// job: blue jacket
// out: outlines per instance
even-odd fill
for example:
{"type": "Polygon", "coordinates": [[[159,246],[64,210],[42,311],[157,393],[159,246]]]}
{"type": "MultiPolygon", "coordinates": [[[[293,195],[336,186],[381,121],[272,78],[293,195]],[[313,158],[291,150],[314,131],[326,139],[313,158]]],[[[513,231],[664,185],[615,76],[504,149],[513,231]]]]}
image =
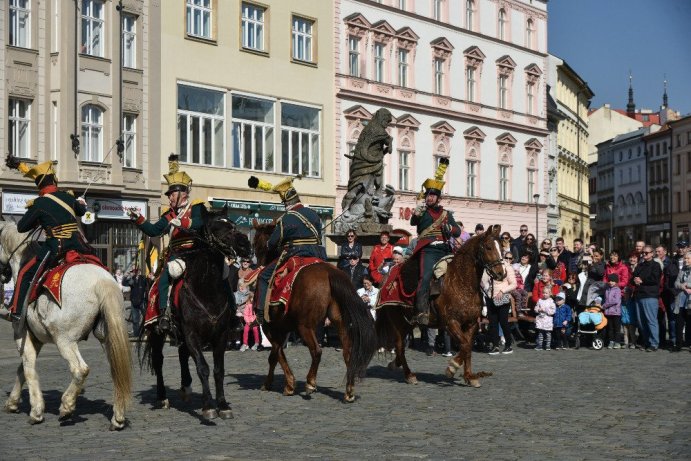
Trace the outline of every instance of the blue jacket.
{"type": "Polygon", "coordinates": [[[326,254],[324,248],[321,244],[321,234],[322,230],[320,218],[315,211],[300,204],[298,204],[289,209],[279,220],[267,244],[270,252],[279,251],[284,250],[288,256],[311,256],[326,259],[326,254]]]}
{"type": "Polygon", "coordinates": [[[563,323],[565,320],[567,323],[566,327],[571,323],[572,317],[572,312],[571,307],[565,303],[557,307],[555,314],[553,318],[553,323],[555,328],[561,328],[564,326],[563,323]]]}

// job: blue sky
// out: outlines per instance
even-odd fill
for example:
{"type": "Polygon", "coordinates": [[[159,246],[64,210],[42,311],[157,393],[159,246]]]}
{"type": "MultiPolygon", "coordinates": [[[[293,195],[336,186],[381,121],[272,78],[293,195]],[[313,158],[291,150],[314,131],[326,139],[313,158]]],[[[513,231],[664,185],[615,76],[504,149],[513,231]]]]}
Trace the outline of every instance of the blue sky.
{"type": "Polygon", "coordinates": [[[691,15],[691,0],[550,0],[547,5],[548,11],[548,44],[549,52],[565,60],[588,84],[595,94],[591,107],[596,108],[608,103],[617,108],[625,108],[628,96],[628,76],[630,68],[633,76],[634,98],[637,108],[658,109],[662,102],[664,74],[668,78],[669,106],[683,114],[691,114],[691,15]]]}

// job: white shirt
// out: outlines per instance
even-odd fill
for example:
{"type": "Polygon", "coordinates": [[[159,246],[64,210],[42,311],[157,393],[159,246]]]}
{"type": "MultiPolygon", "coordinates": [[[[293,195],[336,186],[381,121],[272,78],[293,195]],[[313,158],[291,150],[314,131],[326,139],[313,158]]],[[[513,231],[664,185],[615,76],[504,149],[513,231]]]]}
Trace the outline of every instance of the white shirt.
{"type": "Polygon", "coordinates": [[[379,289],[373,286],[372,286],[370,290],[366,290],[364,287],[357,290],[357,294],[361,297],[365,295],[369,296],[369,304],[370,308],[374,308],[376,305],[379,289]]]}

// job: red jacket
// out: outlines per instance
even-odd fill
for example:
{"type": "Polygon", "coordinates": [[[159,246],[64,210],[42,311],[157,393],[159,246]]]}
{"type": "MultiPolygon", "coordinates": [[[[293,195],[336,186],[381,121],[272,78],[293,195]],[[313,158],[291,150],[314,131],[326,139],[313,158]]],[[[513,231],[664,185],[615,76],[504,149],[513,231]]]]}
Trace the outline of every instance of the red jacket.
{"type": "MultiPolygon", "coordinates": [[[[532,296],[532,300],[535,304],[540,299],[543,291],[545,287],[545,283],[541,280],[536,280],[533,289],[532,296]]],[[[557,294],[561,291],[560,286],[555,283],[552,283],[552,287],[551,291],[553,296],[557,294]]]]}
{"type": "Polygon", "coordinates": [[[383,275],[378,270],[379,266],[385,261],[383,260],[393,257],[393,245],[387,243],[383,248],[381,244],[376,245],[373,249],[369,261],[369,273],[375,283],[379,284],[383,280],[383,275]]]}
{"type": "Polygon", "coordinates": [[[608,280],[608,276],[611,274],[617,274],[619,278],[618,286],[622,291],[626,288],[629,283],[630,277],[630,269],[623,263],[620,260],[616,265],[612,265],[608,262],[605,267],[604,280],[606,283],[608,280]]]}

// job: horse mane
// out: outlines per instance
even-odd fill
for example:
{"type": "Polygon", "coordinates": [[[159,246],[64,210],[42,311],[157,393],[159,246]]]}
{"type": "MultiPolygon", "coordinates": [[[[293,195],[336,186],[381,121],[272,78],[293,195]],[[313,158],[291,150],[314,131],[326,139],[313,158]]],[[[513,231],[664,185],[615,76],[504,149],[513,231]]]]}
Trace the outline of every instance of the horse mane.
{"type": "Polygon", "coordinates": [[[27,246],[30,250],[36,246],[30,239],[22,243],[22,240],[26,238],[26,234],[18,232],[16,224],[9,221],[0,222],[0,246],[7,257],[16,249],[16,253],[22,255],[27,252],[27,246]]]}
{"type": "Polygon", "coordinates": [[[268,264],[272,258],[268,254],[268,250],[267,243],[276,226],[276,223],[268,223],[260,224],[255,222],[253,226],[255,233],[252,244],[257,260],[257,264],[262,265],[268,264]]]}

